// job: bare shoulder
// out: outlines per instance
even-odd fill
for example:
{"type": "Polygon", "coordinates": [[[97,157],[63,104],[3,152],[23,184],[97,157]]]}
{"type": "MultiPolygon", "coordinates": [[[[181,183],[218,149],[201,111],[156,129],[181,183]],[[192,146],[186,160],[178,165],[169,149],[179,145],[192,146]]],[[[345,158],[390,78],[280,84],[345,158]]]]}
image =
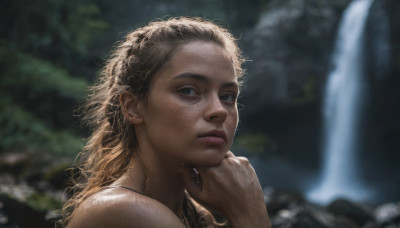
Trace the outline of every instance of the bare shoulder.
{"type": "Polygon", "coordinates": [[[129,227],[184,227],[180,220],[175,215],[171,210],[161,203],[149,197],[124,189],[106,189],[97,193],[96,193],[84,201],[76,210],[67,228],[90,227],[122,227],[120,228],[129,227]]]}

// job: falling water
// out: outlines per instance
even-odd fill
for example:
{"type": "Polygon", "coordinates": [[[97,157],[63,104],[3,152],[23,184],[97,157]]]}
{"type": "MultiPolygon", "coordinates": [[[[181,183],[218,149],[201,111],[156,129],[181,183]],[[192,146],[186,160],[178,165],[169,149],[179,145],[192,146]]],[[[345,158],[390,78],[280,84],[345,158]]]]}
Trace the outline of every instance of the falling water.
{"type": "Polygon", "coordinates": [[[326,203],[337,197],[344,197],[356,200],[364,200],[368,195],[368,193],[359,181],[357,170],[357,135],[359,134],[357,121],[359,116],[359,102],[361,98],[362,70],[362,41],[365,22],[367,18],[369,9],[373,0],[353,0],[344,12],[341,21],[336,42],[335,51],[333,57],[333,69],[329,74],[327,80],[324,104],[323,108],[325,136],[324,146],[323,169],[321,179],[317,186],[310,190],[307,195],[310,200],[321,203],[326,203]]]}

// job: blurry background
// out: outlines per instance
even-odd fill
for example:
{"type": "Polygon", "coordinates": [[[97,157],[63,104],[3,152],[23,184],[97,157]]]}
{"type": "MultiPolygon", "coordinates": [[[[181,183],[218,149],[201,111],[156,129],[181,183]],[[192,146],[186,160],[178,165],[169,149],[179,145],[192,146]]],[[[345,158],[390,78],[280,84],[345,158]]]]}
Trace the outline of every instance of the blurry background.
{"type": "MultiPolygon", "coordinates": [[[[247,80],[239,101],[241,105],[239,127],[232,150],[238,154],[248,156],[257,171],[263,187],[277,189],[304,195],[313,187],[321,175],[323,156],[324,128],[322,114],[325,85],[329,71],[333,67],[331,62],[340,20],[351,0],[206,0],[202,1],[190,0],[110,0],[3,0],[0,4],[0,227],[13,227],[18,224],[22,227],[45,227],[51,219],[58,217],[51,211],[60,208],[62,194],[68,174],[64,170],[71,165],[89,133],[81,124],[75,111],[84,100],[87,86],[92,84],[114,44],[128,32],[157,18],[166,18],[172,16],[202,16],[230,29],[239,39],[239,44],[246,58],[247,80]],[[15,213],[26,214],[24,223],[15,213]]],[[[358,181],[372,193],[363,202],[371,204],[380,204],[400,199],[400,2],[396,0],[375,0],[371,6],[362,41],[364,74],[362,83],[363,93],[360,99],[360,109],[357,153],[355,161],[358,172],[358,181]]]]}

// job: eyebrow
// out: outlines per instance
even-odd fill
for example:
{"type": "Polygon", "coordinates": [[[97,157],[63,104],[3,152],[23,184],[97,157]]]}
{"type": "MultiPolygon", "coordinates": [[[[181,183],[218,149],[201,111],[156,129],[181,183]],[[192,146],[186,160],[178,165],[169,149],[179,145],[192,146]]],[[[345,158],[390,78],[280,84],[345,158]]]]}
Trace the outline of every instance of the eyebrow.
{"type": "MultiPolygon", "coordinates": [[[[173,80],[184,78],[194,79],[195,80],[207,83],[211,83],[211,79],[208,77],[200,74],[192,73],[183,73],[174,77],[173,80]]],[[[235,87],[239,89],[239,84],[236,82],[225,82],[227,83],[223,83],[222,88],[224,88],[235,87]]]]}

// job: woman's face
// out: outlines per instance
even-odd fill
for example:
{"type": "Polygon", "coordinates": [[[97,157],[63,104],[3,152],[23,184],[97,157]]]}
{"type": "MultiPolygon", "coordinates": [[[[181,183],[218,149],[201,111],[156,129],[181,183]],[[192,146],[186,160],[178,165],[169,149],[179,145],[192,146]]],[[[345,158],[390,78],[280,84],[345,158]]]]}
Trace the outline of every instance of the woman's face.
{"type": "Polygon", "coordinates": [[[191,165],[212,166],[219,164],[231,146],[238,121],[237,98],[239,90],[238,84],[231,58],[227,51],[220,46],[211,42],[193,41],[178,48],[174,54],[154,76],[148,98],[143,106],[142,138],[146,141],[146,145],[155,152],[155,154],[165,162],[169,161],[178,164],[184,162],[191,165]]]}

